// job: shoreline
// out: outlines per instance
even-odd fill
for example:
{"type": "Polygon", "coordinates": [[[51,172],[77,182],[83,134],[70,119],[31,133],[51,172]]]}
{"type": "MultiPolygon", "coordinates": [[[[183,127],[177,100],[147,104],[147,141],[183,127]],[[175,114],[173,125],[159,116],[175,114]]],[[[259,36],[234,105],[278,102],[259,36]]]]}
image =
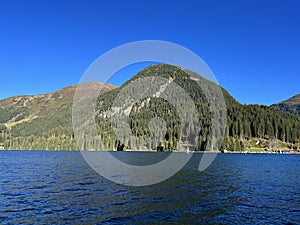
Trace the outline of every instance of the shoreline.
{"type": "MultiPolygon", "coordinates": [[[[279,152],[270,152],[256,151],[258,152],[250,151],[239,152],[231,151],[187,151],[182,151],[178,150],[172,151],[166,151],[146,150],[130,150],[128,149],[123,151],[109,150],[87,150],[87,152],[126,152],[145,153],[184,153],[188,154],[190,153],[194,154],[194,153],[198,154],[200,153],[229,154],[267,154],[272,155],[276,154],[281,155],[300,155],[300,152],[289,152],[285,151],[279,152]]],[[[0,153],[2,151],[40,151],[59,152],[85,152],[85,150],[50,150],[24,149],[0,149],[0,153]]]]}

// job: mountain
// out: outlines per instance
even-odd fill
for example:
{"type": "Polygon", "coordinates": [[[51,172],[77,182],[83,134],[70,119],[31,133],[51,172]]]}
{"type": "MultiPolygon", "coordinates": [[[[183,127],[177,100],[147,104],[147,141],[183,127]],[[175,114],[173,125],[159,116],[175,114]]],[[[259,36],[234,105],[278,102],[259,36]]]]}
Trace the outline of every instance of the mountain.
{"type": "Polygon", "coordinates": [[[92,94],[94,89],[101,89],[102,93],[116,88],[115,86],[108,84],[87,82],[76,86],[70,86],[49,94],[44,94],[29,96],[17,96],[5,99],[0,101],[0,147],[7,149],[77,149],[76,143],[73,139],[72,122],[72,107],[73,99],[76,88],[80,89],[81,88],[92,94]]]}
{"type": "MultiPolygon", "coordinates": [[[[190,146],[197,150],[217,149],[213,144],[215,141],[210,138],[210,132],[212,125],[209,104],[203,91],[196,82],[197,79],[209,91],[210,95],[214,95],[217,85],[190,71],[184,70],[178,67],[169,65],[155,65],[147,68],[140,72],[135,76],[119,88],[108,92],[98,97],[96,120],[98,125],[98,131],[101,144],[100,149],[116,149],[121,145],[125,146],[130,149],[162,149],[169,151],[190,146]],[[193,124],[185,124],[184,129],[180,129],[181,125],[179,116],[174,107],[164,100],[155,96],[149,97],[136,101],[134,96],[138,93],[148,92],[152,90],[163,90],[167,87],[168,83],[174,83],[183,88],[185,92],[189,94],[195,104],[198,113],[193,118],[199,122],[200,131],[197,131],[193,124]],[[132,132],[130,138],[120,132],[117,137],[112,125],[116,127],[123,125],[121,123],[114,125],[115,122],[110,119],[118,120],[118,117],[114,117],[114,112],[126,105],[124,112],[131,112],[128,116],[129,125],[132,132]],[[117,107],[113,105],[114,99],[130,85],[142,78],[164,77],[167,82],[153,85],[151,81],[144,85],[140,85],[140,90],[137,88],[132,88],[126,91],[132,92],[125,98],[121,99],[122,104],[117,107]],[[155,139],[149,127],[154,118],[161,118],[166,122],[164,130],[166,133],[161,142],[155,139]],[[191,139],[187,140],[186,137],[191,136],[191,132],[193,134],[191,139]],[[136,102],[133,106],[129,108],[131,102],[136,102]]],[[[299,143],[300,133],[300,118],[296,116],[282,112],[271,107],[256,105],[242,105],[235,100],[227,91],[220,87],[223,93],[225,99],[227,111],[227,123],[225,131],[223,144],[218,149],[240,151],[250,147],[267,148],[273,148],[277,146],[281,148],[290,148],[293,143],[299,143]]],[[[181,97],[174,94],[170,96],[178,99],[181,97]]],[[[214,136],[218,137],[222,132],[220,127],[219,129],[220,134],[214,136]]],[[[157,124],[161,124],[161,120],[156,120],[157,124]]],[[[185,107],[187,113],[190,107],[185,107]]]]}
{"type": "Polygon", "coordinates": [[[296,115],[300,115],[300,94],[298,94],[289,99],[276,104],[273,104],[272,107],[276,108],[282,111],[288,112],[296,115]]]}
{"type": "Polygon", "coordinates": [[[92,120],[96,122],[97,140],[91,138],[78,147],[74,137],[84,141],[89,133],[85,130],[90,124],[91,118],[84,119],[89,109],[86,105],[82,103],[82,109],[77,116],[83,120],[74,131],[72,128],[72,102],[76,85],[49,94],[30,96],[19,96],[6,99],[0,101],[0,148],[9,149],[50,149],[54,150],[69,149],[153,149],[171,151],[175,149],[216,150],[224,150],[241,151],[249,148],[286,149],[296,146],[300,146],[300,117],[292,114],[283,112],[273,107],[257,105],[243,105],[238,102],[223,88],[191,71],[185,70],[176,66],[161,64],[148,67],[138,73],[118,88],[112,85],[97,83],[88,83],[77,86],[86,92],[102,87],[102,93],[98,96],[90,96],[96,99],[95,111],[92,120]],[[217,90],[221,90],[226,104],[225,110],[215,100],[219,95],[217,90]],[[217,123],[212,118],[217,117],[223,115],[217,123]],[[224,129],[221,125],[226,123],[224,119],[228,120],[224,129]],[[184,118],[188,118],[191,123],[185,122],[184,118]],[[223,141],[221,146],[217,145],[218,141],[223,141]],[[213,136],[211,127],[215,127],[213,136]],[[223,136],[225,140],[217,140],[223,136]],[[213,106],[214,112],[209,111],[213,106]]]}

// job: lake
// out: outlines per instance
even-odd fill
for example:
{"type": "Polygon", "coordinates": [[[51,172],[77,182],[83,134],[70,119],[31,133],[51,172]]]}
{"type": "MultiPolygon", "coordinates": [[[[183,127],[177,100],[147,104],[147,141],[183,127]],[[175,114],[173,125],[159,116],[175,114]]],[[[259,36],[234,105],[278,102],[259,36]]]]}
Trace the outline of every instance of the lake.
{"type": "MultiPolygon", "coordinates": [[[[158,184],[144,187],[130,187],[112,183],[99,175],[89,167],[79,152],[39,151],[0,151],[0,220],[2,224],[142,224],[149,223],[169,224],[173,223],[180,224],[300,224],[300,155],[236,154],[219,154],[211,166],[203,172],[198,172],[198,165],[201,157],[201,153],[194,154],[190,162],[179,172],[171,178],[158,184]]],[[[141,161],[146,162],[155,158],[160,159],[166,157],[168,153],[158,153],[114,152],[115,156],[137,164],[141,161]]]]}

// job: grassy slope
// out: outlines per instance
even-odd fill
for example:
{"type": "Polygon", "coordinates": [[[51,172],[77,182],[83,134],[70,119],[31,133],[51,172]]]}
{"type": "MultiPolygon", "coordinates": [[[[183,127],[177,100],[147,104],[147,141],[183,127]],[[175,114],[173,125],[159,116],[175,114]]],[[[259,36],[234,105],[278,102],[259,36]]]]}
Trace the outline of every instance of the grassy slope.
{"type": "Polygon", "coordinates": [[[89,84],[89,88],[87,91],[94,88],[103,88],[102,93],[113,89],[116,87],[108,84],[104,86],[100,83],[86,83],[79,86],[71,86],[49,94],[30,96],[18,96],[5,99],[0,101],[0,147],[3,147],[7,149],[51,149],[55,150],[64,149],[77,149],[76,144],[73,139],[72,122],[72,102],[76,88],[85,88],[89,84]]]}

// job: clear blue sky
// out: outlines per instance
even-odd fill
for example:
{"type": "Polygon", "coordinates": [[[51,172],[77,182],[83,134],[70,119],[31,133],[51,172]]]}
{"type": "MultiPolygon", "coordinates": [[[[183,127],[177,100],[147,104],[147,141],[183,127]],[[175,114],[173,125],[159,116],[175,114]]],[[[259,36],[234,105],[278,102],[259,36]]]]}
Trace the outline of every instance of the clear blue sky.
{"type": "Polygon", "coordinates": [[[279,1],[275,0],[263,1],[228,1],[224,0],[216,1],[187,1],[156,0],[146,1],[91,1],[87,0],[83,1],[29,1],[0,0],[0,62],[1,84],[0,99],[15,95],[46,93],[57,90],[63,87],[76,84],[87,68],[95,59],[109,50],[119,45],[134,41],[151,39],[174,42],[188,48],[200,56],[209,66],[216,76],[220,84],[224,87],[241,103],[271,104],[286,99],[300,92],[300,1],[279,1]]]}

